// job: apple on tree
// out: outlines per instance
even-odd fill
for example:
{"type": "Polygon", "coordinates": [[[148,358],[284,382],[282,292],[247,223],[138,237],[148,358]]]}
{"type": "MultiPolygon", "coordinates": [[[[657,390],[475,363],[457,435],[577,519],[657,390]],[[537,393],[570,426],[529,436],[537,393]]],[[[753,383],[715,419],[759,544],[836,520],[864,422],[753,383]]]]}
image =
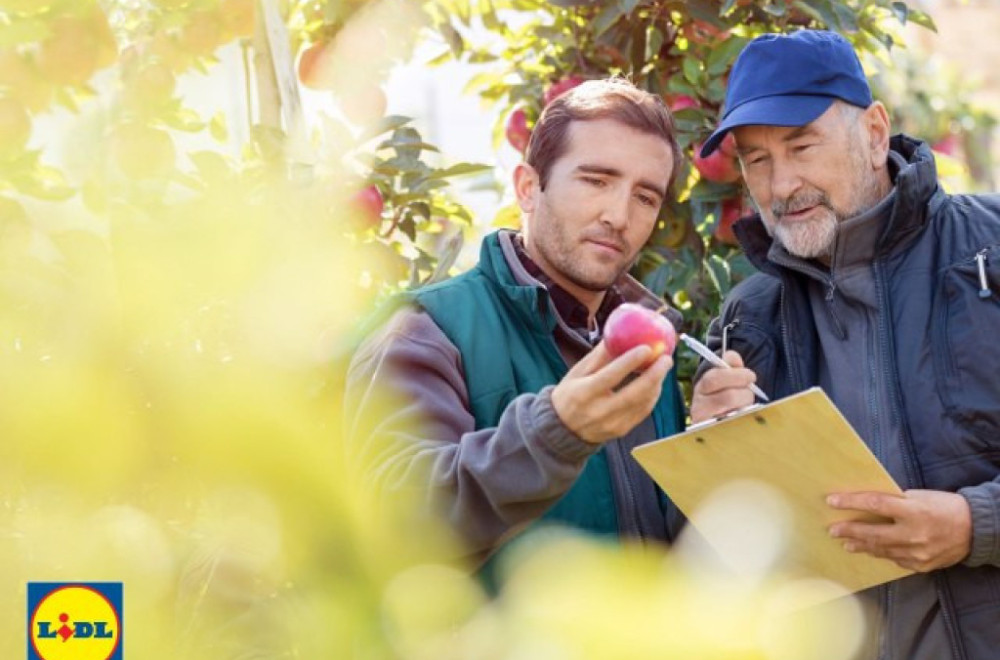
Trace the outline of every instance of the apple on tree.
{"type": "Polygon", "coordinates": [[[686,109],[700,107],[698,100],[688,95],[681,94],[672,99],[669,103],[668,107],[672,113],[676,113],[686,109]]]}
{"type": "Polygon", "coordinates": [[[524,153],[528,145],[531,134],[527,124],[527,116],[523,108],[517,108],[509,115],[506,126],[505,132],[508,142],[519,152],[524,153]]]}
{"type": "Polygon", "coordinates": [[[651,364],[663,354],[672,354],[677,343],[677,333],[671,322],[665,317],[655,311],[634,303],[623,303],[613,310],[605,324],[603,338],[609,353],[616,358],[636,346],[647,345],[652,349],[652,354],[647,364],[651,364]]]}
{"type": "Polygon", "coordinates": [[[328,44],[324,42],[317,42],[304,49],[300,54],[297,69],[298,77],[301,83],[309,89],[325,91],[334,89],[335,85],[333,66],[331,59],[332,50],[328,50],[328,44]]]}
{"type": "Polygon", "coordinates": [[[349,198],[349,204],[357,218],[364,227],[376,228],[380,225],[384,204],[382,193],[377,186],[373,184],[360,189],[349,198]]]}
{"type": "Polygon", "coordinates": [[[706,157],[700,155],[702,145],[699,143],[694,146],[693,164],[703,178],[710,181],[722,183],[732,183],[738,180],[741,175],[732,152],[728,155],[719,148],[706,157]]]}
{"type": "Polygon", "coordinates": [[[751,213],[743,204],[743,200],[739,198],[731,198],[722,202],[720,214],[713,233],[716,239],[725,244],[736,246],[738,242],[732,228],[733,224],[738,220],[743,217],[751,213]]]}
{"type": "Polygon", "coordinates": [[[585,79],[579,76],[570,76],[559,81],[551,85],[545,92],[543,96],[543,107],[546,106],[559,96],[568,91],[585,82],[585,79]]]}

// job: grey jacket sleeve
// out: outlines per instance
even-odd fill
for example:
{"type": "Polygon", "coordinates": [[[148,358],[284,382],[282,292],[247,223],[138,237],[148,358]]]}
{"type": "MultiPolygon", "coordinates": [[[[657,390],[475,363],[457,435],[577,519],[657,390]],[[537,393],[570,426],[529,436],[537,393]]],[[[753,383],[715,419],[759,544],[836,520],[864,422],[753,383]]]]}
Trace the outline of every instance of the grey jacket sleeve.
{"type": "Polygon", "coordinates": [[[416,496],[428,506],[435,507],[462,536],[470,553],[480,560],[542,514],[568,491],[583,469],[586,459],[600,448],[575,436],[558,418],[551,403],[552,385],[537,393],[521,394],[506,407],[496,427],[477,430],[469,406],[460,353],[426,313],[409,308],[398,311],[377,336],[370,338],[355,355],[348,374],[345,403],[349,449],[376,487],[392,496],[416,496]]]}
{"type": "Polygon", "coordinates": [[[966,566],[1000,565],[1000,477],[996,480],[971,487],[962,488],[958,491],[969,503],[972,520],[972,540],[970,556],[963,562],[966,566]]]}

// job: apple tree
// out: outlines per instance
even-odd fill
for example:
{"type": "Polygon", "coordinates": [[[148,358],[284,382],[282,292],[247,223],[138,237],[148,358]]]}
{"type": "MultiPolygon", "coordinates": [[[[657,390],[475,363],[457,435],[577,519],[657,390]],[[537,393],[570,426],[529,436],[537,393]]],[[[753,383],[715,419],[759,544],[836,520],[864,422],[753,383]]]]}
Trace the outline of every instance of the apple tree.
{"type": "MultiPolygon", "coordinates": [[[[622,74],[649,91],[662,96],[674,113],[687,164],[679,179],[676,199],[667,204],[634,272],[648,287],[685,312],[688,333],[702,335],[711,317],[717,313],[722,298],[751,268],[736,243],[730,226],[751,209],[730,140],[708,158],[698,156],[698,148],[717,122],[725,94],[726,78],[737,55],[751,38],[766,31],[786,32],[804,28],[832,28],[847,37],[861,54],[885,55],[901,49],[900,27],[910,22],[934,30],[931,17],[907,3],[888,0],[767,0],[759,3],[742,0],[610,0],[603,3],[589,0],[435,0],[426,6],[444,45],[440,60],[457,59],[481,68],[469,85],[470,91],[503,108],[504,121],[495,129],[496,144],[505,137],[512,147],[523,152],[533,123],[550,98],[585,79],[622,74]]],[[[688,381],[697,360],[683,351],[679,364],[681,381],[688,381]]]]}

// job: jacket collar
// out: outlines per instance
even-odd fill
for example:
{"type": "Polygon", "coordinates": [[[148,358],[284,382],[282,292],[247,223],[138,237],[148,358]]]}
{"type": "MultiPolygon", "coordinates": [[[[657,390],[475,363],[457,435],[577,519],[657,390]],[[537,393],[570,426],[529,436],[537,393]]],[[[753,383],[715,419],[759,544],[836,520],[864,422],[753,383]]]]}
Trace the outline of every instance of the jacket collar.
{"type": "MultiPolygon", "coordinates": [[[[895,204],[876,246],[876,255],[890,254],[905,244],[923,228],[927,220],[928,203],[939,189],[936,168],[932,152],[925,142],[900,134],[892,137],[889,148],[901,157],[902,163],[895,180],[895,204]]],[[[757,269],[777,276],[782,269],[767,258],[774,239],[766,231],[759,213],[736,221],[733,229],[748,258],[757,269]]]]}
{"type": "MultiPolygon", "coordinates": [[[[557,322],[551,313],[548,292],[542,283],[530,276],[518,259],[513,243],[515,232],[508,230],[499,230],[486,236],[481,245],[479,268],[513,299],[522,302],[522,320],[532,325],[541,321],[544,331],[551,332],[557,322]],[[538,311],[536,316],[532,310],[538,311]]],[[[630,275],[625,273],[614,284],[626,301],[640,303],[647,307],[656,308],[664,304],[663,299],[653,293],[630,275]]],[[[671,306],[661,311],[680,332],[683,318],[680,312],[671,306]]]]}

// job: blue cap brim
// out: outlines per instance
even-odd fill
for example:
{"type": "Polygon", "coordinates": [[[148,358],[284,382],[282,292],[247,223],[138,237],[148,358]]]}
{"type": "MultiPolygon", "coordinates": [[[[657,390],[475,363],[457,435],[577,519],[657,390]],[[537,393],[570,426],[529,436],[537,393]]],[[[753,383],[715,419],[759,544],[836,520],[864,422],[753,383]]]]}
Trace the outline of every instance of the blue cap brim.
{"type": "Polygon", "coordinates": [[[779,95],[759,98],[747,102],[728,112],[718,127],[702,145],[700,155],[703,159],[716,150],[730,130],[740,126],[755,125],[795,127],[807,124],[815,120],[827,110],[836,99],[830,96],[808,95],[779,95]]]}

